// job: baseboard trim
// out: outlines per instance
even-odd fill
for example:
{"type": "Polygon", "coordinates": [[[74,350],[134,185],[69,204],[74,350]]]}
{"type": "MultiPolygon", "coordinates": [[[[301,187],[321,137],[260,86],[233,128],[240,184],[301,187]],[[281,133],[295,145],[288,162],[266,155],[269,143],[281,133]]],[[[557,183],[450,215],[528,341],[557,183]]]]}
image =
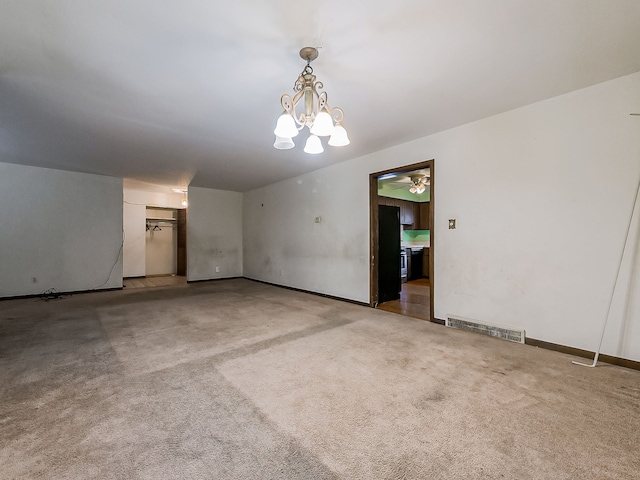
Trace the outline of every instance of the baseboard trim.
{"type": "MultiPolygon", "coordinates": [[[[584,358],[588,358],[592,360],[595,356],[595,352],[568,346],[525,337],[525,344],[531,346],[542,348],[584,358]]],[[[628,359],[604,354],[599,354],[599,361],[640,371],[640,362],[628,359]]],[[[442,325],[446,325],[445,321],[440,319],[435,319],[431,321],[442,325]]]]}
{"type": "Polygon", "coordinates": [[[239,276],[235,276],[233,277],[213,278],[209,279],[193,280],[187,280],[187,284],[199,283],[206,282],[218,281],[229,280],[245,278],[246,277],[239,276]]]}
{"type": "MultiPolygon", "coordinates": [[[[555,351],[585,358],[593,359],[596,352],[553,343],[531,338],[525,338],[525,344],[528,345],[555,351]]],[[[599,354],[599,361],[636,370],[640,370],[640,362],[610,355],[604,354],[599,354]]]]}
{"type": "MultiPolygon", "coordinates": [[[[115,287],[100,289],[83,290],[73,291],[56,291],[55,294],[57,296],[68,296],[72,295],[81,294],[103,292],[122,290],[124,289],[124,286],[120,287],[115,287]]],[[[0,297],[0,301],[13,300],[25,299],[38,298],[46,297],[54,294],[49,294],[42,292],[43,293],[23,295],[4,297],[0,297]]]]}
{"type": "Polygon", "coordinates": [[[274,283],[251,278],[249,277],[242,277],[255,282],[277,287],[299,292],[304,293],[310,294],[339,301],[341,301],[357,305],[362,306],[370,307],[369,303],[362,302],[341,297],[321,293],[293,287],[278,284],[274,283]]]}
{"type": "MultiPolygon", "coordinates": [[[[242,276],[231,277],[197,280],[188,280],[187,283],[198,283],[216,281],[239,279],[240,278],[276,287],[345,302],[361,306],[370,307],[369,303],[358,301],[336,296],[278,284],[274,283],[242,276]]],[[[584,358],[594,359],[595,352],[591,351],[531,338],[525,338],[525,344],[527,345],[546,349],[584,358]]],[[[640,361],[636,361],[605,354],[599,354],[599,361],[640,371],[640,361]]],[[[90,293],[123,290],[125,287],[111,287],[113,288],[57,292],[54,293],[58,296],[63,296],[90,293]]],[[[44,293],[4,297],[0,297],[0,301],[36,298],[41,298],[47,295],[44,293]]],[[[445,320],[435,318],[429,321],[440,325],[445,325],[445,320]]]]}

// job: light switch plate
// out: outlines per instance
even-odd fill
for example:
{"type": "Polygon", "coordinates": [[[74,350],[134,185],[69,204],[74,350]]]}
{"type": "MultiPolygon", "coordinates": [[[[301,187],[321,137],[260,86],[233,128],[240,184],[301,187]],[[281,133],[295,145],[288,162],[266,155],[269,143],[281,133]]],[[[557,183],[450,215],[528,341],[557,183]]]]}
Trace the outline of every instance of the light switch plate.
{"type": "Polygon", "coordinates": [[[456,219],[449,219],[449,229],[456,229],[456,219]]]}

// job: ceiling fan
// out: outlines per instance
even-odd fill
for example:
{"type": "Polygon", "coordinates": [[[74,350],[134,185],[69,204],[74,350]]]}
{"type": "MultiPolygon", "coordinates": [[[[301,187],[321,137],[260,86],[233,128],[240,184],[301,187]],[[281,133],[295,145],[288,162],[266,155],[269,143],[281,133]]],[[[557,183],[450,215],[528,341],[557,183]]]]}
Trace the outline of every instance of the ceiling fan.
{"type": "Polygon", "coordinates": [[[402,175],[402,174],[384,178],[379,183],[379,189],[381,189],[383,184],[388,186],[391,190],[404,189],[409,189],[410,192],[416,194],[420,194],[424,192],[427,186],[430,186],[430,177],[429,173],[415,172],[410,172],[410,174],[402,175]]]}
{"type": "Polygon", "coordinates": [[[411,176],[410,178],[412,183],[409,189],[410,193],[419,195],[425,191],[427,186],[430,186],[430,176],[411,176]]]}

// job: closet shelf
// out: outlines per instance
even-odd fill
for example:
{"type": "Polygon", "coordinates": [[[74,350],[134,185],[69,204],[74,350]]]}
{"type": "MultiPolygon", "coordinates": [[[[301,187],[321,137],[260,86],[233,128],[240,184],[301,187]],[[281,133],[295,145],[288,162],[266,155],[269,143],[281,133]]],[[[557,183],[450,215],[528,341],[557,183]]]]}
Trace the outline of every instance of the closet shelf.
{"type": "Polygon", "coordinates": [[[167,222],[175,222],[178,220],[174,218],[153,217],[146,217],[146,220],[156,222],[156,221],[167,222]]]}

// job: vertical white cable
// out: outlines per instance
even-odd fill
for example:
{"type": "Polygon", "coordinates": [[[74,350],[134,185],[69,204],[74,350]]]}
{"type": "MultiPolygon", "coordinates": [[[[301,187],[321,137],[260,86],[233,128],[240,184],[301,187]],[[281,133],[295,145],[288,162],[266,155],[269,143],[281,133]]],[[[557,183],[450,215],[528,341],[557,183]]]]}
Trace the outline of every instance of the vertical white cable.
{"type": "Polygon", "coordinates": [[[597,363],[606,329],[607,324],[609,317],[614,296],[618,282],[625,251],[627,247],[629,235],[633,219],[640,190],[640,180],[639,180],[627,228],[624,242],[619,260],[614,284],[611,293],[608,306],[607,313],[602,329],[599,343],[592,364],[587,364],[576,361],[572,361],[573,364],[589,367],[595,367],[597,363]]]}

